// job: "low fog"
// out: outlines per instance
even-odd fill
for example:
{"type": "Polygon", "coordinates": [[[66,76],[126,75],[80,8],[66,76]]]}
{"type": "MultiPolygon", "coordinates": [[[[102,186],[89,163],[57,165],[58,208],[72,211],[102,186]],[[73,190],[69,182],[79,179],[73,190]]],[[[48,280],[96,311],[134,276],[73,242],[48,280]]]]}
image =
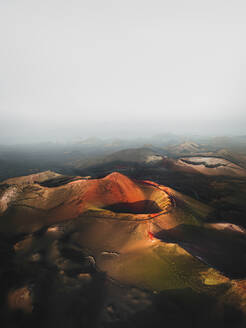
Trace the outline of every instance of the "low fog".
{"type": "Polygon", "coordinates": [[[4,144],[12,143],[50,141],[66,141],[93,136],[106,138],[111,137],[123,138],[149,136],[161,133],[225,135],[245,135],[246,113],[246,67],[245,63],[246,51],[245,39],[246,25],[246,5],[244,1],[207,0],[209,1],[181,0],[167,1],[151,0],[112,1],[50,0],[39,1],[25,0],[3,0],[0,4],[0,31],[1,41],[0,64],[0,143],[4,144]]]}

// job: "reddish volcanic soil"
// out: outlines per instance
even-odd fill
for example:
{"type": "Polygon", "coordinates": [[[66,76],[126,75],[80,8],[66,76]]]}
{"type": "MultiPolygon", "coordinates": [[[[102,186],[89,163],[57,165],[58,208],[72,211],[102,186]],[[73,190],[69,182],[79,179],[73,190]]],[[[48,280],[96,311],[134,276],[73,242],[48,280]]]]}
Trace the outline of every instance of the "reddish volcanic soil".
{"type": "Polygon", "coordinates": [[[96,179],[84,181],[80,180],[72,182],[69,184],[82,186],[83,204],[86,208],[90,204],[100,208],[109,206],[113,204],[122,203],[131,203],[143,201],[146,199],[145,195],[142,189],[135,183],[127,177],[121,174],[117,173],[113,173],[102,179],[96,179]]]}
{"type": "MultiPolygon", "coordinates": [[[[164,190],[160,190],[155,186],[144,183],[138,183],[119,173],[113,173],[101,179],[79,179],[57,187],[45,187],[37,183],[33,183],[33,179],[21,177],[20,182],[16,178],[11,185],[9,180],[3,183],[5,189],[2,192],[0,208],[2,215],[0,226],[0,231],[10,233],[26,233],[34,231],[48,225],[75,218],[88,211],[96,211],[101,213],[105,210],[109,216],[110,212],[119,213],[127,213],[136,217],[142,219],[144,215],[152,215],[165,211],[172,205],[169,196],[164,190]]],[[[34,178],[38,181],[38,175],[34,178]]]]}

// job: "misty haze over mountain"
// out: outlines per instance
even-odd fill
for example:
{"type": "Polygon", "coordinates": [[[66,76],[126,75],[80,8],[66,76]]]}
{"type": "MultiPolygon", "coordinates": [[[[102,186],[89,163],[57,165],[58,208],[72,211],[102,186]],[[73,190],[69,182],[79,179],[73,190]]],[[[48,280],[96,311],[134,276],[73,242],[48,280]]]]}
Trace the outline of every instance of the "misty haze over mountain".
{"type": "Polygon", "coordinates": [[[22,143],[53,142],[72,142],[89,138],[94,137],[106,139],[118,139],[150,138],[153,136],[174,134],[182,137],[197,136],[236,136],[245,135],[245,122],[232,120],[224,121],[212,121],[208,120],[200,121],[168,121],[164,120],[159,122],[151,119],[144,121],[125,121],[127,120],[102,122],[92,121],[86,123],[75,118],[74,122],[67,121],[63,122],[49,121],[43,122],[26,121],[28,122],[20,121],[6,123],[1,130],[1,144],[18,144],[22,143]]]}
{"type": "Polygon", "coordinates": [[[147,136],[168,132],[183,134],[237,135],[244,134],[246,121],[245,106],[245,84],[246,70],[245,63],[246,47],[244,42],[246,29],[245,13],[246,7],[245,2],[240,0],[233,1],[211,0],[205,2],[174,0],[176,1],[112,1],[46,0],[38,3],[30,0],[16,1],[0,1],[0,33],[1,41],[0,64],[0,143],[37,142],[51,140],[58,140],[62,141],[93,136],[122,138],[147,136]]]}

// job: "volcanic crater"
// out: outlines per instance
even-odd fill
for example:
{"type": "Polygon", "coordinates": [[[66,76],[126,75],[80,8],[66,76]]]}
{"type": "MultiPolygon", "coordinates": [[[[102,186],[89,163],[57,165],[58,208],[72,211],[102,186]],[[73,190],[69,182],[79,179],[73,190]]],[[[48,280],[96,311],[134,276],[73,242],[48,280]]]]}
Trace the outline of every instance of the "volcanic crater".
{"type": "Polygon", "coordinates": [[[118,213],[123,213],[142,214],[152,214],[156,213],[157,214],[161,212],[162,210],[155,201],[151,200],[141,200],[143,201],[132,202],[134,203],[128,202],[123,202],[110,205],[106,207],[105,208],[105,209],[118,213]]]}
{"type": "Polygon", "coordinates": [[[96,215],[119,218],[128,216],[128,219],[146,219],[168,212],[172,207],[172,202],[170,197],[167,192],[156,185],[151,184],[145,181],[132,180],[120,173],[114,172],[101,179],[85,179],[81,177],[77,177],[72,179],[62,179],[56,176],[49,178],[44,185],[42,173],[42,181],[39,181],[39,176],[28,176],[26,178],[21,177],[21,183],[16,179],[13,181],[5,181],[1,199],[7,199],[9,204],[1,205],[3,218],[2,217],[1,231],[13,234],[13,232],[20,233],[28,233],[33,232],[51,224],[56,224],[66,220],[75,219],[83,214],[96,216],[96,215]],[[9,195],[8,199],[4,195],[9,193],[14,187],[18,189],[13,198],[13,200],[9,195]]]}

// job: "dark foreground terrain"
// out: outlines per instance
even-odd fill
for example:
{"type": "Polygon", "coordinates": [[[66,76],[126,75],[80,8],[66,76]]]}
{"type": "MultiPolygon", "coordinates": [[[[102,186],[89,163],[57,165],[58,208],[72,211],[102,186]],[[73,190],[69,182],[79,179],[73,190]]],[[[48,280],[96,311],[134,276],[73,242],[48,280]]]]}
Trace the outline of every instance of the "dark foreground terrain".
{"type": "Polygon", "coordinates": [[[149,327],[154,325],[160,327],[246,327],[246,201],[246,152],[245,141],[242,137],[238,139],[186,140],[163,142],[159,139],[143,144],[136,142],[129,145],[122,141],[104,143],[96,140],[74,145],[39,145],[35,147],[2,147],[0,153],[0,256],[1,260],[0,275],[0,318],[2,327],[110,327],[149,327]]]}

